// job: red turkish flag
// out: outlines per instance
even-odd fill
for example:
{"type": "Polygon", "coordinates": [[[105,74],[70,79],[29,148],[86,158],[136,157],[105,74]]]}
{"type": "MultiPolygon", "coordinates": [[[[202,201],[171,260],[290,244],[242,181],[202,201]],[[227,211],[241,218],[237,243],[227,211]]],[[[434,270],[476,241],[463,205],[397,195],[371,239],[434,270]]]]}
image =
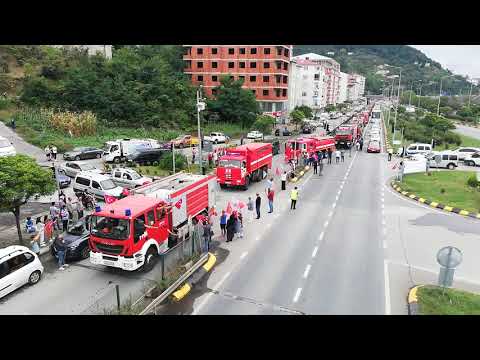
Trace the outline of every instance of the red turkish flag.
{"type": "Polygon", "coordinates": [[[244,202],[240,201],[239,200],[238,205],[239,209],[242,209],[247,206],[246,205],[244,202]]]}
{"type": "Polygon", "coordinates": [[[226,208],[226,213],[230,215],[232,214],[233,210],[232,206],[230,202],[228,202],[227,209],[226,208]]]}
{"type": "Polygon", "coordinates": [[[278,167],[276,169],[276,175],[279,176],[281,175],[281,173],[278,167]]]}
{"type": "Polygon", "coordinates": [[[113,196],[108,195],[104,195],[104,199],[106,204],[110,204],[116,201],[118,199],[113,196]]]}
{"type": "Polygon", "coordinates": [[[177,201],[174,206],[178,208],[179,209],[181,208],[182,204],[182,199],[181,199],[177,201]]]}

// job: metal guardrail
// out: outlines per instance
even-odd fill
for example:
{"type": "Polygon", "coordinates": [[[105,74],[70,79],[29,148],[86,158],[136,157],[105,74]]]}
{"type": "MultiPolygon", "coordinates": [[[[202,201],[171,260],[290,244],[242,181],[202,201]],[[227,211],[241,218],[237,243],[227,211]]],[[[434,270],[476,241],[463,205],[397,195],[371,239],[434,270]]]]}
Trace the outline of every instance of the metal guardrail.
{"type": "Polygon", "coordinates": [[[204,253],[198,261],[177,280],[161,294],[150,303],[139,315],[146,315],[152,312],[155,308],[158,305],[166,299],[184,282],[197,270],[205,263],[208,261],[209,255],[208,253],[204,253]]]}

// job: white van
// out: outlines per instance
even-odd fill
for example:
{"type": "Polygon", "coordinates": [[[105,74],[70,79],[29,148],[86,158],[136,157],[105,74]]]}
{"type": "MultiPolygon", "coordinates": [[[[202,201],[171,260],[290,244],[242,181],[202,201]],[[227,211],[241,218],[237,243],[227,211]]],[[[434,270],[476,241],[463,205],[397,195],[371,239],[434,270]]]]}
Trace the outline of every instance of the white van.
{"type": "Polygon", "coordinates": [[[6,295],[28,283],[28,284],[33,285],[39,281],[44,270],[44,268],[36,254],[24,246],[13,245],[15,246],[9,246],[0,250],[0,298],[6,295]]]}
{"type": "Polygon", "coordinates": [[[429,167],[447,168],[451,170],[454,170],[457,166],[458,168],[458,154],[455,153],[451,151],[446,151],[442,152],[433,152],[429,154],[428,153],[427,159],[429,162],[429,167]],[[441,160],[439,164],[434,160],[437,155],[441,157],[441,160]]]}
{"type": "Polygon", "coordinates": [[[432,152],[431,144],[419,143],[415,143],[410,145],[406,148],[406,155],[408,156],[416,154],[423,154],[432,152]]]}
{"type": "Polygon", "coordinates": [[[95,196],[103,199],[105,195],[113,196],[118,198],[122,192],[123,188],[115,184],[109,176],[91,172],[82,172],[76,175],[73,185],[74,192],[87,191],[94,194],[95,196]]]}
{"type": "Polygon", "coordinates": [[[0,136],[0,157],[7,156],[12,156],[16,155],[16,151],[12,144],[7,138],[0,136]]]}

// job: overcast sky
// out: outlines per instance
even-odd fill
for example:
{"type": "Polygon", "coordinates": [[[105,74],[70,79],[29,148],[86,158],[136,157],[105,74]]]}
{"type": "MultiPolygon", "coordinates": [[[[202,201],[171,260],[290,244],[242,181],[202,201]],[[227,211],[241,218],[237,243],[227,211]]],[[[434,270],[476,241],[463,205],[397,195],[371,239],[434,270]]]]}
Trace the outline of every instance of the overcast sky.
{"type": "Polygon", "coordinates": [[[472,78],[480,78],[480,45],[411,45],[421,51],[430,58],[440,63],[442,66],[447,68],[454,73],[462,75],[467,75],[472,78]]]}

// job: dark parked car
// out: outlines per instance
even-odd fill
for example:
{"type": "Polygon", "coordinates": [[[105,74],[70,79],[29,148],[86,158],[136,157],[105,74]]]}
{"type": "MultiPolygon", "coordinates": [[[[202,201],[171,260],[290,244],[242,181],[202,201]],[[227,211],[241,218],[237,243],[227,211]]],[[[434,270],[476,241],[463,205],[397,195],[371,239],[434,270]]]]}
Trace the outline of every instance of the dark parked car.
{"type": "Polygon", "coordinates": [[[71,151],[64,153],[63,158],[66,160],[73,160],[77,161],[87,159],[95,159],[95,158],[99,159],[101,158],[103,154],[103,150],[101,149],[96,148],[92,147],[77,147],[79,148],[75,148],[71,151]]]}
{"type": "MultiPolygon", "coordinates": [[[[65,172],[61,169],[57,169],[57,180],[61,189],[69,187],[71,183],[71,178],[65,174],[65,172]]],[[[55,168],[49,164],[45,165],[42,164],[41,167],[47,169],[47,168],[51,170],[53,179],[55,179],[55,168]]]]}
{"type": "Polygon", "coordinates": [[[305,134],[311,134],[313,132],[313,128],[310,126],[304,126],[302,129],[302,133],[305,134]]]}
{"type": "Polygon", "coordinates": [[[290,136],[291,134],[291,132],[286,128],[284,129],[276,129],[274,135],[277,136],[290,136]]]}
{"type": "Polygon", "coordinates": [[[164,156],[164,154],[168,153],[171,151],[161,148],[155,149],[138,149],[133,153],[127,156],[127,160],[130,162],[140,163],[138,164],[150,163],[158,161],[164,156]]]}
{"type": "MultiPolygon", "coordinates": [[[[88,243],[89,235],[88,227],[87,226],[90,216],[86,216],[85,219],[80,220],[73,226],[66,231],[63,235],[65,241],[66,251],[66,260],[70,260],[85,259],[89,257],[90,251],[88,243]]],[[[50,249],[52,256],[57,257],[56,243],[55,242],[51,245],[50,249]]]]}

